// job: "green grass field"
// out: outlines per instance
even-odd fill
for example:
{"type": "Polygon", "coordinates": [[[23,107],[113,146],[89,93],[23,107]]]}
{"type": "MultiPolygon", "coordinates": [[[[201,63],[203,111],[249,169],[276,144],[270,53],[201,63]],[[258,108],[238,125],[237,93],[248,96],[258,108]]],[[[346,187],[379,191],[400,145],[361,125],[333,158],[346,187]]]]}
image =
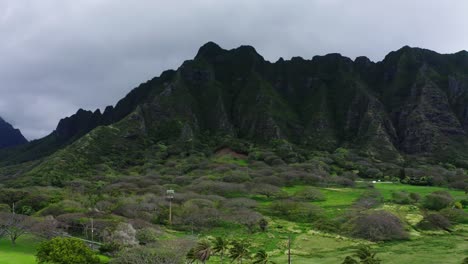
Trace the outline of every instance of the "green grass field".
{"type": "Polygon", "coordinates": [[[23,264],[36,263],[35,255],[36,251],[36,246],[39,241],[30,236],[23,236],[18,239],[16,245],[12,245],[10,241],[4,238],[0,239],[0,264],[23,264]]]}

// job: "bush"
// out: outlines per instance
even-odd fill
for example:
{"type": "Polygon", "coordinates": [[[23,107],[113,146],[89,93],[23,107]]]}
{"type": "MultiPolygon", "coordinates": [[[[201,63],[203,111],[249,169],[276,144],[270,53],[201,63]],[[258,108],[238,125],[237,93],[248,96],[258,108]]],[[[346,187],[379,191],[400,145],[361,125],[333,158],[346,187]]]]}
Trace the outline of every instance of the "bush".
{"type": "Polygon", "coordinates": [[[410,198],[415,202],[419,202],[421,200],[421,196],[417,193],[410,193],[410,198]]]}
{"type": "Polygon", "coordinates": [[[102,254],[110,256],[112,256],[116,253],[121,250],[122,247],[119,244],[112,242],[108,243],[106,243],[102,244],[99,248],[99,252],[102,254]]]}
{"type": "Polygon", "coordinates": [[[138,230],[137,229],[136,237],[139,242],[144,245],[147,244],[153,243],[157,241],[159,241],[158,240],[162,234],[162,232],[150,227],[145,227],[145,228],[138,230]]]}
{"type": "Polygon", "coordinates": [[[95,252],[90,249],[84,242],[77,239],[69,238],[64,238],[58,237],[51,240],[43,242],[39,244],[38,250],[36,255],[38,263],[45,263],[68,264],[77,264],[88,263],[88,264],[101,263],[95,252]]]}
{"type": "Polygon", "coordinates": [[[398,204],[411,204],[413,201],[410,196],[411,195],[406,192],[399,191],[397,192],[393,192],[392,195],[392,201],[398,204]]]}
{"type": "Polygon", "coordinates": [[[40,211],[38,213],[43,216],[51,215],[56,216],[68,213],[77,213],[86,211],[80,203],[75,201],[69,200],[64,200],[62,201],[57,203],[51,204],[47,207],[40,211]]]}
{"type": "Polygon", "coordinates": [[[120,252],[119,256],[113,259],[108,263],[113,264],[128,264],[141,263],[164,264],[174,264],[185,263],[185,257],[190,248],[194,247],[194,243],[191,241],[179,239],[180,240],[167,240],[163,243],[155,246],[149,247],[145,247],[139,246],[127,249],[121,252],[120,252]]]}
{"type": "Polygon", "coordinates": [[[325,201],[325,196],[317,189],[316,188],[307,186],[301,190],[297,191],[294,195],[294,198],[299,199],[305,201],[325,201]]]}
{"type": "Polygon", "coordinates": [[[359,209],[359,210],[368,209],[375,207],[379,205],[383,202],[383,198],[380,192],[374,189],[370,189],[372,190],[367,191],[361,195],[359,199],[358,199],[354,202],[353,207],[359,209]]]}
{"type": "Polygon", "coordinates": [[[352,235],[373,241],[399,240],[409,238],[403,227],[403,225],[399,218],[392,214],[388,212],[384,211],[376,211],[370,213],[361,215],[357,217],[353,220],[352,227],[352,235]]]}
{"type": "Polygon", "coordinates": [[[453,223],[467,224],[468,222],[468,212],[465,211],[461,209],[453,208],[445,208],[440,211],[440,214],[447,218],[449,220],[453,223]]]}
{"type": "Polygon", "coordinates": [[[313,205],[309,203],[293,201],[294,200],[281,200],[273,202],[270,206],[270,209],[273,214],[279,217],[285,218],[285,219],[298,222],[312,222],[320,218],[322,214],[321,208],[313,205]]]}
{"type": "Polygon", "coordinates": [[[441,229],[449,231],[449,229],[452,225],[449,219],[448,219],[444,216],[440,214],[430,214],[426,216],[425,216],[423,220],[422,221],[418,223],[418,227],[422,229],[430,230],[437,229],[441,229]]]}
{"type": "Polygon", "coordinates": [[[454,201],[452,197],[448,192],[442,191],[438,191],[430,194],[425,197],[423,202],[423,206],[428,209],[431,210],[437,210],[437,211],[447,207],[454,201]]]}

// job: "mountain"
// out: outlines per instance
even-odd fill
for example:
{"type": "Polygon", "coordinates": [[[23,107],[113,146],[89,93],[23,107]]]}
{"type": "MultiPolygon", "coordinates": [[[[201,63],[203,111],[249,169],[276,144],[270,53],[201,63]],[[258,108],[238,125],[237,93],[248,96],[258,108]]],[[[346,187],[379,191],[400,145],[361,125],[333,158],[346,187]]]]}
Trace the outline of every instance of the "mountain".
{"type": "Polygon", "coordinates": [[[0,148],[5,148],[25,144],[28,142],[19,129],[16,129],[10,124],[0,117],[0,148]]]}
{"type": "Polygon", "coordinates": [[[0,165],[6,167],[24,163],[33,164],[26,170],[22,169],[21,175],[36,177],[44,185],[59,179],[88,176],[93,174],[114,175],[124,172],[141,173],[153,162],[172,155],[190,155],[197,152],[209,155],[224,145],[249,155],[253,146],[274,147],[285,162],[294,162],[317,150],[332,152],[339,148],[353,149],[360,155],[377,161],[401,164],[415,157],[435,163],[442,161],[466,166],[468,153],[468,52],[463,51],[453,54],[441,54],[428,50],[406,46],[389,54],[381,62],[373,62],[364,56],[352,60],[339,54],[316,56],[308,60],[296,56],[289,60],[280,59],[274,63],[267,61],[249,45],[230,50],[223,49],[212,41],[201,47],[193,60],[185,61],[176,71],[170,70],[134,89],[114,107],[107,107],[103,112],[79,110],[75,115],[62,119],[53,134],[13,150],[0,152],[0,165]]]}

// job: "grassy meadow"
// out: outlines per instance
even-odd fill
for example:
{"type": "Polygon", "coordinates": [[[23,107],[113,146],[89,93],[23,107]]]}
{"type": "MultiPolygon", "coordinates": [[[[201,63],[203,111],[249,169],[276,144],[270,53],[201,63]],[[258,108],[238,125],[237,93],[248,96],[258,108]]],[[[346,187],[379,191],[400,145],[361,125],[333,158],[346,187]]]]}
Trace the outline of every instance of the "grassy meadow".
{"type": "MultiPolygon", "coordinates": [[[[465,192],[450,190],[439,187],[414,186],[399,184],[376,183],[375,188],[380,191],[386,201],[376,209],[388,210],[404,219],[406,228],[410,235],[410,240],[373,243],[369,241],[346,237],[316,230],[312,224],[289,221],[274,217],[270,217],[268,231],[250,234],[243,226],[231,226],[219,227],[193,234],[190,232],[172,231],[173,236],[180,236],[213,237],[220,236],[232,239],[244,239],[250,242],[251,253],[264,248],[276,263],[285,263],[287,259],[287,249],[288,237],[291,237],[293,263],[303,264],[316,263],[341,263],[345,256],[352,255],[355,249],[362,244],[368,244],[378,253],[378,257],[385,263],[441,263],[452,264],[461,263],[464,257],[468,256],[468,225],[456,225],[452,234],[445,231],[419,231],[414,228],[414,219],[422,219],[420,209],[413,205],[398,205],[391,202],[392,192],[399,191],[415,192],[423,196],[435,191],[446,190],[456,199],[462,199],[466,197],[465,192]]],[[[319,188],[326,198],[324,201],[311,202],[321,207],[329,220],[342,214],[348,208],[365,192],[365,188],[357,187],[351,188],[319,188]]],[[[40,241],[28,235],[20,238],[15,246],[3,237],[0,241],[0,264],[35,263],[35,247],[40,241]]],[[[251,198],[259,201],[259,207],[266,207],[275,199],[253,194],[251,198]]],[[[301,186],[283,187],[285,192],[291,195],[305,187],[301,186]]],[[[210,259],[210,263],[221,263],[219,257],[214,256],[210,259]]],[[[103,262],[107,261],[104,257],[103,262]]]]}

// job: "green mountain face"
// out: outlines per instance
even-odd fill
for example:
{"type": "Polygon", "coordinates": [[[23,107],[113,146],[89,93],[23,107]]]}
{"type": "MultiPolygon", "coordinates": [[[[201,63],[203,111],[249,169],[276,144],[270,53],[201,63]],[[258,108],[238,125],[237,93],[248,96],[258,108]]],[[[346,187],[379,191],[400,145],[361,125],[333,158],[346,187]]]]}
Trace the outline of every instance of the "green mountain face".
{"type": "Polygon", "coordinates": [[[319,150],[331,152],[338,148],[354,149],[361,155],[385,162],[402,163],[409,157],[424,157],[434,161],[464,162],[468,154],[467,142],[468,116],[468,53],[464,51],[455,54],[443,55],[428,50],[406,47],[387,55],[383,61],[375,63],[364,57],[358,57],[355,61],[337,54],[317,56],[310,60],[295,57],[290,60],[281,59],[274,63],[266,61],[249,45],[230,50],[225,50],[210,42],[202,46],[193,60],[186,61],[175,71],[168,71],[134,89],[114,107],[107,107],[103,113],[80,110],[74,115],[61,120],[55,131],[48,136],[17,148],[0,152],[1,174],[5,177],[15,174],[15,179],[34,179],[39,185],[98,174],[115,175],[122,173],[138,173],[154,161],[172,155],[211,154],[218,148],[226,146],[247,154],[250,146],[283,146],[286,152],[306,153],[319,150]]]}

